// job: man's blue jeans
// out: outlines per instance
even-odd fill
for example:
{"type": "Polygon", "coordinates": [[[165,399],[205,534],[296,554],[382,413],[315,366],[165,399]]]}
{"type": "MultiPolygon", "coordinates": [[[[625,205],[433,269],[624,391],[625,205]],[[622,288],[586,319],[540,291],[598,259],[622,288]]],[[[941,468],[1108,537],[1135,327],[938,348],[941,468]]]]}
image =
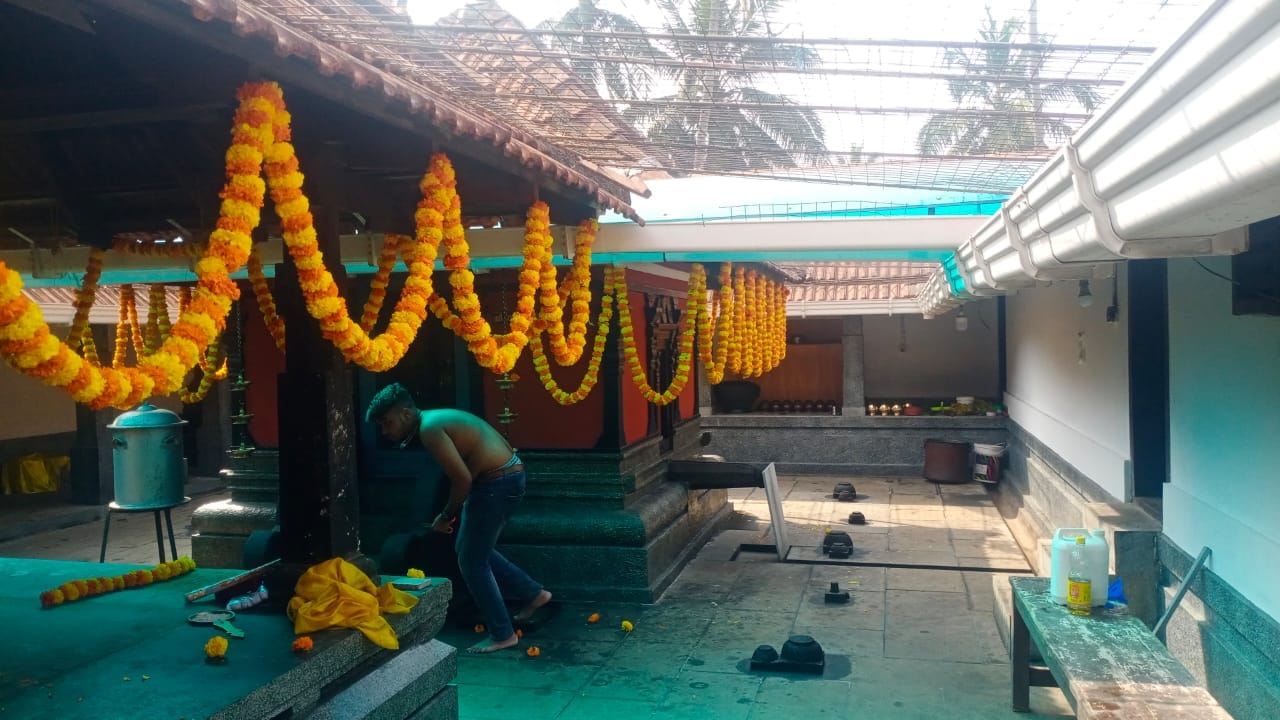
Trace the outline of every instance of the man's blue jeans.
{"type": "Polygon", "coordinates": [[[499,536],[511,514],[525,496],[525,471],[521,469],[473,485],[463,507],[455,545],[460,571],[493,639],[500,641],[508,638],[515,632],[503,598],[504,593],[523,605],[533,600],[542,590],[542,586],[495,550],[499,536]]]}

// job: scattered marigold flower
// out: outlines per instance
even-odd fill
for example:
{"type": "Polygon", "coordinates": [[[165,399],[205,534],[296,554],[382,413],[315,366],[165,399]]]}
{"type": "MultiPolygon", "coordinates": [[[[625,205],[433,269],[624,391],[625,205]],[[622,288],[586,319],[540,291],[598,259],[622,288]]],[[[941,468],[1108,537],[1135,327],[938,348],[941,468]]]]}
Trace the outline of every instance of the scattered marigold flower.
{"type": "Polygon", "coordinates": [[[314,646],[312,638],[308,636],[301,636],[293,641],[292,646],[292,650],[295,652],[308,652],[312,650],[314,646]]]}
{"type": "Polygon", "coordinates": [[[121,679],[125,682],[127,682],[131,681],[131,678],[129,676],[125,676],[121,679]]]}
{"type": "Polygon", "coordinates": [[[625,632],[631,632],[634,630],[634,626],[632,622],[628,620],[622,620],[621,625],[621,629],[625,632]]]}
{"type": "Polygon", "coordinates": [[[475,633],[483,633],[486,629],[483,624],[476,624],[473,629],[475,633]]]}
{"type": "Polygon", "coordinates": [[[422,570],[415,568],[410,568],[406,571],[405,576],[407,577],[419,579],[425,578],[425,574],[422,570]]]}
{"type": "Polygon", "coordinates": [[[597,623],[600,619],[600,613],[593,613],[587,618],[587,622],[593,624],[597,623]]]}
{"type": "Polygon", "coordinates": [[[141,676],[142,681],[144,681],[144,682],[150,679],[150,676],[145,674],[141,676]]]}
{"type": "Polygon", "coordinates": [[[540,654],[540,648],[536,646],[531,646],[526,650],[526,654],[530,657],[538,657],[540,654]]]}
{"type": "Polygon", "coordinates": [[[207,656],[215,659],[224,657],[228,648],[228,642],[223,636],[214,636],[205,643],[204,649],[207,656]]]}
{"type": "Polygon", "coordinates": [[[517,638],[522,638],[523,636],[523,632],[522,630],[517,628],[515,631],[517,638]]]}

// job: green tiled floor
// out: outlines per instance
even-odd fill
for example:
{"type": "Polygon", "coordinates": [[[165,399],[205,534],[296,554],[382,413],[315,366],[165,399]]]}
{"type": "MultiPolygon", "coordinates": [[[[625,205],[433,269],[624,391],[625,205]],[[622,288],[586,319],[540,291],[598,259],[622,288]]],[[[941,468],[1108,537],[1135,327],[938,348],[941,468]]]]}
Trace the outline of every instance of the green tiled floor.
{"type": "MultiPolygon", "coordinates": [[[[477,658],[459,654],[458,682],[461,719],[551,720],[664,718],[699,720],[815,720],[827,718],[964,719],[1072,717],[1058,690],[1036,690],[1032,715],[1014,714],[1010,708],[1009,665],[992,616],[991,573],[966,571],[782,564],[769,555],[733,555],[740,543],[762,542],[758,527],[724,531],[700,551],[658,603],[649,606],[565,605],[557,618],[524,639],[523,646],[538,645],[542,654],[534,659],[514,650],[477,658]],[[827,671],[822,677],[749,672],[746,663],[757,644],[779,646],[792,633],[812,634],[827,650],[827,671]],[[853,594],[850,605],[827,605],[822,598],[833,580],[853,594]],[[635,631],[628,635],[619,629],[621,619],[633,620],[635,631]],[[593,611],[603,616],[597,625],[586,622],[593,611]]],[[[979,557],[984,543],[1003,555],[1008,531],[994,526],[977,486],[942,490],[921,480],[860,478],[855,483],[884,492],[883,518],[867,503],[869,525],[859,529],[867,538],[884,537],[922,552],[960,552],[960,542],[979,557]],[[961,494],[960,512],[934,511],[943,492],[961,494]]],[[[828,527],[846,528],[835,520],[850,507],[820,499],[837,478],[783,478],[787,520],[817,537],[828,527]]],[[[469,629],[447,629],[441,639],[463,648],[480,639],[469,629]]],[[[750,491],[740,491],[734,504],[751,509],[750,491]]]]}

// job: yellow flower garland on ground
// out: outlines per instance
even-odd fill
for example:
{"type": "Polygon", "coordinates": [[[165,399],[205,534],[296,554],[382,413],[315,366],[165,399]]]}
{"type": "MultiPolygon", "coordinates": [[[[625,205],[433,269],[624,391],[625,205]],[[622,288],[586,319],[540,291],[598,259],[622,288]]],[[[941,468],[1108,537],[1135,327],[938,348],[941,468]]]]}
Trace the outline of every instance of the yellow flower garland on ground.
{"type": "Polygon", "coordinates": [[[247,274],[261,315],[274,343],[280,352],[285,352],[286,332],[283,319],[279,316],[275,302],[266,279],[258,248],[256,244],[251,249],[247,262],[247,274]]]}
{"type": "Polygon", "coordinates": [[[65,603],[115,591],[140,587],[178,577],[194,570],[197,565],[188,557],[184,556],[175,560],[163,563],[148,569],[131,571],[119,576],[91,578],[67,581],[57,588],[40,592],[39,597],[42,608],[49,609],[65,603]]]}
{"type": "Polygon", "coordinates": [[[0,354],[18,371],[65,390],[75,400],[98,410],[110,406],[127,410],[153,394],[168,394],[180,389],[187,372],[196,365],[202,352],[225,326],[226,315],[239,290],[228,274],[239,269],[247,258],[251,243],[249,234],[258,222],[264,187],[261,177],[263,154],[273,141],[272,124],[280,89],[273,84],[251,83],[241,88],[233,128],[233,142],[226,154],[227,178],[223,191],[219,218],[202,257],[194,265],[198,279],[193,299],[159,350],[139,360],[137,367],[98,368],[52,335],[38,307],[23,295],[21,277],[0,261],[0,354]]]}
{"type": "Polygon", "coordinates": [[[697,320],[700,306],[706,302],[705,295],[706,290],[705,269],[698,263],[691,268],[689,291],[685,309],[681,319],[683,327],[680,333],[680,340],[675,372],[668,388],[660,394],[649,385],[646,373],[637,352],[629,303],[628,291],[624,271],[615,276],[614,290],[619,316],[619,330],[623,345],[623,352],[634,383],[648,402],[661,406],[669,404],[678,398],[688,381],[691,371],[697,320]]]}
{"type": "Polygon", "coordinates": [[[612,318],[615,289],[615,276],[624,271],[613,268],[606,268],[604,288],[601,299],[601,306],[594,338],[592,353],[588,360],[587,369],[577,389],[572,392],[563,391],[552,376],[549,362],[544,351],[540,333],[535,333],[530,340],[530,347],[533,365],[543,385],[550,393],[555,401],[561,405],[572,405],[582,401],[588,396],[597,383],[604,350],[607,343],[612,318]]]}

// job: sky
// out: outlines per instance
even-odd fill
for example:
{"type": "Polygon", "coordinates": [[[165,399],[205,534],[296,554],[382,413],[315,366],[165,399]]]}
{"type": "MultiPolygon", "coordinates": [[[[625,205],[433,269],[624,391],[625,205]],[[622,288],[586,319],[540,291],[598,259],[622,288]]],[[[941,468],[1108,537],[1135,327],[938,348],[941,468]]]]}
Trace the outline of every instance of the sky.
{"type": "MultiPolygon", "coordinates": [[[[777,35],[792,38],[974,40],[989,7],[994,18],[1025,17],[1030,5],[1036,5],[1039,31],[1061,44],[1166,46],[1208,6],[1208,0],[922,0],[790,0],[774,18],[777,35]]],[[[856,105],[866,107],[944,107],[952,105],[945,82],[934,79],[824,75],[780,75],[755,81],[762,88],[810,105],[856,105]]],[[[917,132],[929,115],[830,113],[821,113],[828,149],[846,150],[855,145],[869,152],[914,153],[917,132]]],[[[945,69],[938,49],[898,49],[886,47],[837,47],[821,46],[824,67],[869,67],[935,71],[945,69]]],[[[577,0],[497,0],[498,4],[528,27],[558,18],[577,4],[577,0]]],[[[597,0],[600,7],[631,16],[647,28],[662,28],[662,15],[646,0],[597,0]]],[[[416,23],[429,24],[465,5],[465,0],[408,0],[408,11],[416,23]]],[[[1103,72],[1099,67],[1090,67],[1087,59],[1068,68],[1058,68],[1058,72],[1090,76],[1103,72]]],[[[1133,63],[1150,61],[1148,56],[1131,56],[1133,63]]],[[[1080,112],[1079,106],[1062,106],[1058,110],[1080,112]]],[[[920,200],[929,201],[928,193],[922,192],[920,200]]],[[[1136,63],[1127,74],[1137,73],[1136,63]]],[[[1110,95],[1118,88],[1103,89],[1110,95]]]]}

